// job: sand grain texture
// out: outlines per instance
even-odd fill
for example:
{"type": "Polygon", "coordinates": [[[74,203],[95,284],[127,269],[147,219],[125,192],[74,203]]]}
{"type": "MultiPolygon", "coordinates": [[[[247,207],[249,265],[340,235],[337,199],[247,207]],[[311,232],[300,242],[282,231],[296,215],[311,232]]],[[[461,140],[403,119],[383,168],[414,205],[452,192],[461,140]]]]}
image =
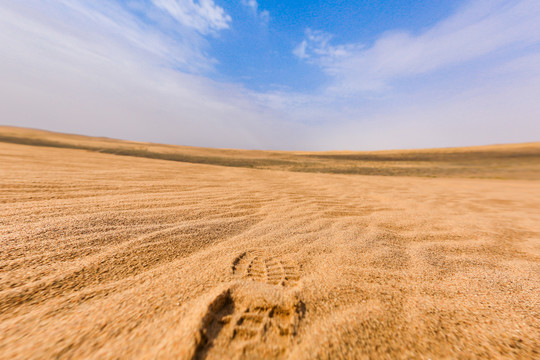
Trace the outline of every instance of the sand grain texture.
{"type": "Polygon", "coordinates": [[[121,358],[162,359],[245,359],[482,358],[540,359],[540,182],[532,180],[433,178],[318,174],[207,165],[105,154],[84,150],[0,143],[0,359],[112,359],[121,358]]]}

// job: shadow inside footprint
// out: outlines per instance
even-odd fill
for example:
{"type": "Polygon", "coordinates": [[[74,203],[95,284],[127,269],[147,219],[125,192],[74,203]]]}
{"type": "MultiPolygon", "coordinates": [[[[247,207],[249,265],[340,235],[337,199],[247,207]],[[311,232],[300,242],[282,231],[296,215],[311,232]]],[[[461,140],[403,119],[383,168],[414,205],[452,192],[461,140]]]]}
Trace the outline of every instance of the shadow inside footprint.
{"type": "Polygon", "coordinates": [[[209,350],[213,345],[214,341],[223,328],[230,320],[231,315],[234,313],[235,309],[234,303],[231,296],[230,291],[226,291],[218,296],[208,307],[208,312],[202,320],[202,326],[199,343],[195,352],[194,359],[205,359],[209,350]]]}

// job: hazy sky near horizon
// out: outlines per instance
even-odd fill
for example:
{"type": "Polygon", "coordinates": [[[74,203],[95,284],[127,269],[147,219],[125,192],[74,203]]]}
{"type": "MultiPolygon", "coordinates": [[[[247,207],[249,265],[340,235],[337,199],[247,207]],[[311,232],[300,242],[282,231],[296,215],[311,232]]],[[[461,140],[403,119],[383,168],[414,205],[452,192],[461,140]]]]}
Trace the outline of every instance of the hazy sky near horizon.
{"type": "Polygon", "coordinates": [[[453,1],[401,0],[376,1],[156,0],[0,0],[0,124],[145,141],[211,147],[296,150],[363,150],[459,146],[532,141],[540,141],[540,0],[457,0],[453,1]]]}

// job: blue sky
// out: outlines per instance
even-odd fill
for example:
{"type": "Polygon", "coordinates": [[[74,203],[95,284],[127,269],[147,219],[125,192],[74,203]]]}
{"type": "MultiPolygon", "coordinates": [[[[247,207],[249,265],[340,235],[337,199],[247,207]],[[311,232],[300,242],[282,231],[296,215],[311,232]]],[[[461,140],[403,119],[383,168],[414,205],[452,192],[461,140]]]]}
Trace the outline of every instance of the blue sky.
{"type": "Polygon", "coordinates": [[[324,85],[326,78],[316,66],[306,66],[306,63],[294,55],[293,51],[304,39],[308,30],[325,33],[338,43],[359,43],[369,44],[376,40],[379,34],[389,29],[402,28],[418,31],[436,23],[457,8],[458,2],[408,1],[393,1],[380,2],[366,1],[267,1],[251,2],[257,7],[242,5],[250,2],[244,1],[219,2],[237,21],[231,22],[229,30],[212,39],[210,54],[218,59],[217,70],[227,81],[241,81],[246,87],[261,91],[279,88],[285,88],[297,91],[308,91],[324,85]]]}
{"type": "Polygon", "coordinates": [[[86,1],[82,0],[38,0],[18,1],[0,0],[0,96],[3,100],[0,123],[93,135],[197,146],[297,150],[360,150],[456,146],[540,140],[540,20],[540,1],[534,0],[381,1],[147,0],[86,1]]]}

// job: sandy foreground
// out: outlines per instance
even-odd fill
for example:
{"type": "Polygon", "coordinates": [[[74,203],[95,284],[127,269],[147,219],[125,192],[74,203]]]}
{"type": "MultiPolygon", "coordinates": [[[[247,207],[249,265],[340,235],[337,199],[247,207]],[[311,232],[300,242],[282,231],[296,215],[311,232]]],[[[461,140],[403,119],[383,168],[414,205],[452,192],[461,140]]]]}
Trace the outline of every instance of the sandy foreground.
{"type": "Polygon", "coordinates": [[[0,143],[0,359],[84,358],[89,359],[245,359],[464,358],[540,359],[540,181],[479,179],[401,177],[303,173],[194,164],[98,153],[83,150],[0,143]]]}

